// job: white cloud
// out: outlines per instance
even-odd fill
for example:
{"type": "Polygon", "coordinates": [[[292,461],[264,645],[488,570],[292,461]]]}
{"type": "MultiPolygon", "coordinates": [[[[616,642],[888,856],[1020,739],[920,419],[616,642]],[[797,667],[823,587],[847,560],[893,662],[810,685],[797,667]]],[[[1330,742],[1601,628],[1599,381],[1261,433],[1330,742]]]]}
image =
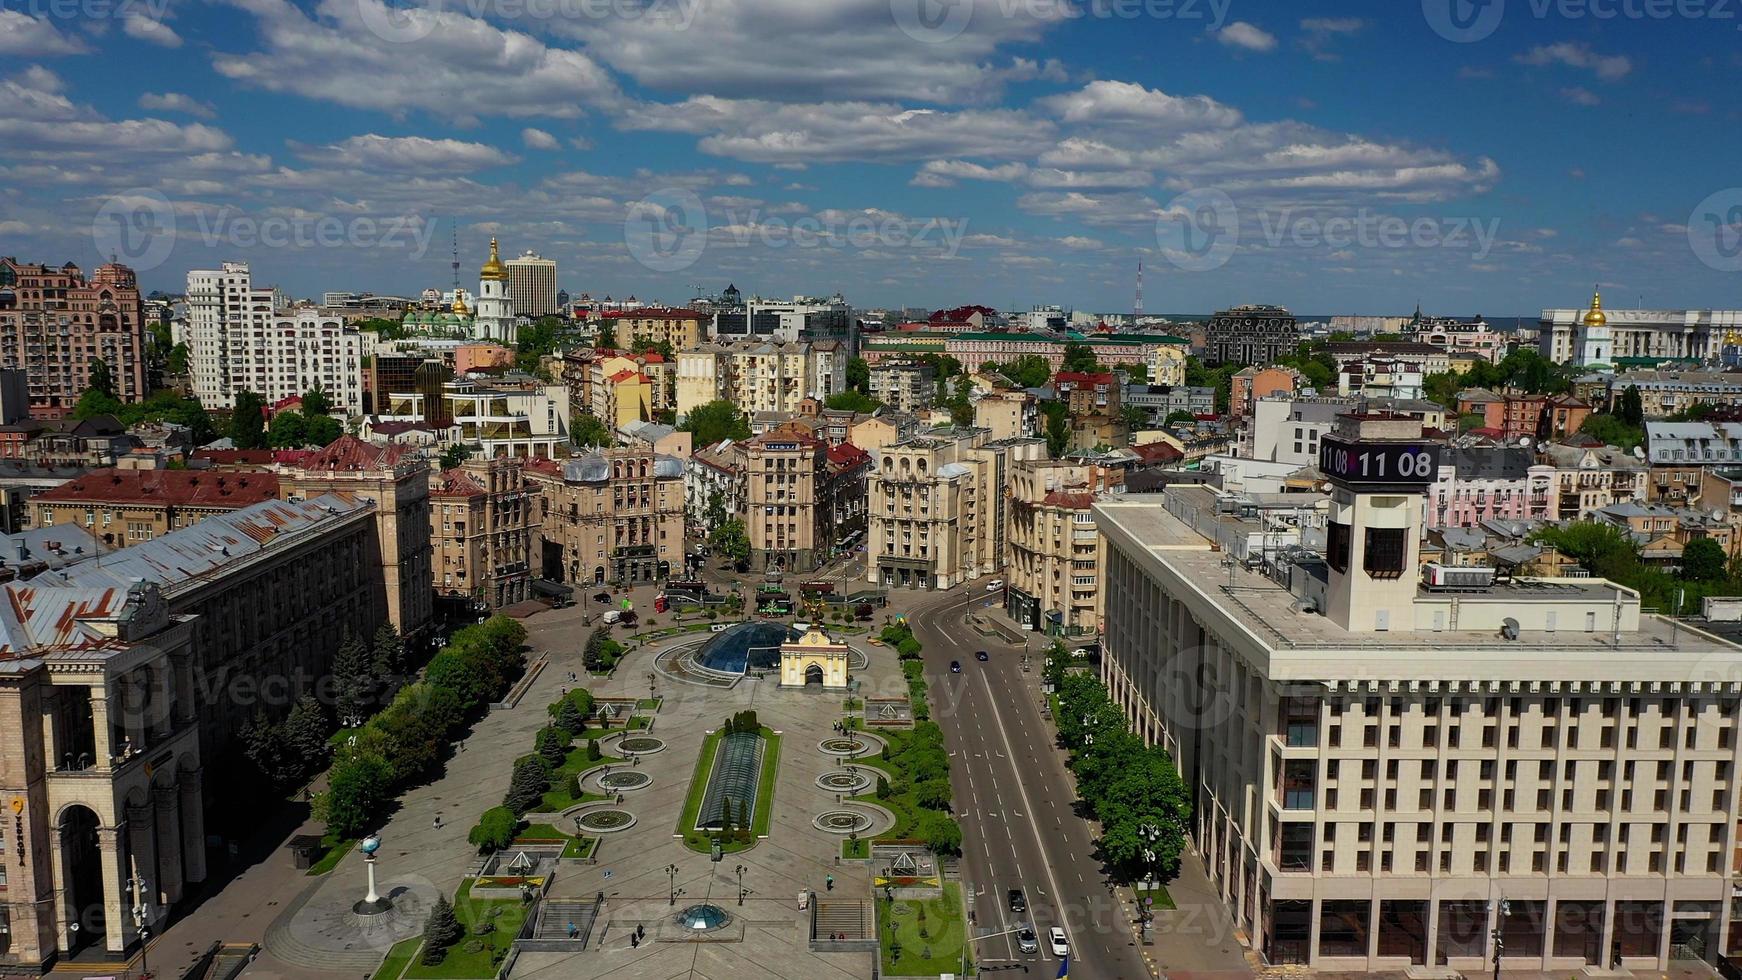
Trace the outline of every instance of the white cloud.
{"type": "Polygon", "coordinates": [[[314,163],[350,169],[400,171],[426,173],[464,173],[518,162],[518,158],[486,144],[447,139],[436,139],[421,137],[389,137],[376,134],[365,134],[323,146],[292,146],[299,157],[314,163]]]}
{"type": "Polygon", "coordinates": [[[34,17],[23,12],[0,7],[0,55],[38,58],[82,54],[90,49],[78,37],[61,33],[46,17],[34,17]]]}
{"type": "Polygon", "coordinates": [[[621,99],[609,74],[585,53],[550,47],[530,35],[503,29],[459,13],[425,7],[391,8],[382,0],[317,0],[312,18],[287,0],[229,0],[255,16],[261,50],[214,55],[215,70],[238,83],[350,107],[397,113],[420,109],[447,121],[480,115],[570,118],[582,115],[587,105],[613,105],[621,99]],[[382,24],[402,23],[408,39],[386,43],[376,32],[382,24]]]}
{"type": "Polygon", "coordinates": [[[529,149],[538,150],[560,150],[560,143],[554,136],[543,130],[529,127],[522,130],[521,135],[523,145],[529,149]]]}
{"type": "Polygon", "coordinates": [[[1349,34],[1358,32],[1366,26],[1362,19],[1354,17],[1342,18],[1305,18],[1299,23],[1303,31],[1314,34],[1349,34]]]}
{"type": "Polygon", "coordinates": [[[147,93],[139,95],[138,104],[141,108],[152,111],[176,112],[204,119],[213,119],[217,113],[211,103],[198,100],[184,94],[171,92],[161,93],[147,93]]]}
{"type": "Polygon", "coordinates": [[[1039,168],[1028,174],[1028,183],[1035,187],[1052,188],[1123,188],[1130,189],[1146,187],[1154,183],[1154,176],[1147,171],[1139,170],[1111,171],[1076,171],[1053,168],[1039,168]]]}
{"type": "Polygon", "coordinates": [[[1534,66],[1558,65],[1592,71],[1600,80],[1615,81],[1631,73],[1632,65],[1630,59],[1622,55],[1609,56],[1597,54],[1584,44],[1573,42],[1563,42],[1555,44],[1538,46],[1514,59],[1522,64],[1534,66]]]}
{"type": "Polygon", "coordinates": [[[1028,167],[1024,163],[1016,162],[989,167],[963,160],[932,160],[925,163],[911,182],[914,186],[931,187],[942,187],[953,186],[958,179],[1004,182],[1019,180],[1028,173],[1028,167]]]}
{"type": "Polygon", "coordinates": [[[1223,28],[1215,34],[1217,40],[1224,45],[1254,52],[1265,53],[1273,51],[1277,46],[1277,37],[1246,21],[1236,21],[1223,28]]]}
{"type": "Polygon", "coordinates": [[[1079,251],[1099,250],[1104,247],[1104,241],[1095,238],[1082,236],[1067,236],[1057,239],[1058,243],[1068,249],[1079,251]]]}
{"type": "Polygon", "coordinates": [[[579,136],[569,138],[568,142],[571,147],[576,150],[585,151],[593,149],[594,145],[593,141],[585,137],[579,136]]]}
{"type": "Polygon", "coordinates": [[[1111,80],[1096,80],[1077,91],[1041,99],[1040,104],[1067,123],[1106,122],[1128,122],[1174,129],[1220,128],[1240,124],[1242,117],[1239,111],[1202,95],[1179,97],[1138,84],[1111,80]]]}
{"type": "Polygon", "coordinates": [[[166,48],[179,48],[182,44],[182,40],[176,32],[161,20],[142,15],[124,16],[122,23],[124,32],[130,37],[166,48]]]}
{"type": "Polygon", "coordinates": [[[1564,87],[1560,93],[1565,100],[1573,104],[1586,107],[1599,105],[1602,99],[1585,87],[1564,87]]]}
{"type": "Polygon", "coordinates": [[[109,161],[131,154],[189,155],[230,149],[232,139],[220,129],[196,123],[181,125],[154,118],[110,121],[89,107],[76,104],[65,96],[63,80],[49,70],[33,65],[15,77],[0,80],[0,102],[9,108],[0,115],[0,142],[13,160],[43,160],[61,168],[88,158],[109,161]]]}

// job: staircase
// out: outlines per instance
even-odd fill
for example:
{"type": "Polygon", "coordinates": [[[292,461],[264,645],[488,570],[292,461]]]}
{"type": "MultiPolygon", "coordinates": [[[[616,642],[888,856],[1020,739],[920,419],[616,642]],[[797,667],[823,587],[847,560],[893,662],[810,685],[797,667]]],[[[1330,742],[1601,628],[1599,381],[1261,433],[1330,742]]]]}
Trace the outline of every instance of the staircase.
{"type": "Polygon", "coordinates": [[[813,899],[810,945],[813,951],[845,951],[875,949],[877,945],[876,923],[873,903],[869,901],[819,901],[813,899]]]}

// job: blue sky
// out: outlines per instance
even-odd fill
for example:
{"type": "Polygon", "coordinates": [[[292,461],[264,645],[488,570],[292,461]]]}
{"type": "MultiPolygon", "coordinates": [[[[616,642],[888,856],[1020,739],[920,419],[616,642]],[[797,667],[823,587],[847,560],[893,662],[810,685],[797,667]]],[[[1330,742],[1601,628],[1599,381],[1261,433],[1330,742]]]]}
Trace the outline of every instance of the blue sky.
{"type": "Polygon", "coordinates": [[[458,227],[464,281],[472,286],[489,237],[558,260],[565,289],[678,301],[729,282],[765,296],[841,292],[859,306],[1057,303],[1083,310],[1128,311],[1140,260],[1149,311],[1201,311],[1242,302],[1276,302],[1302,312],[1513,314],[1583,303],[1599,281],[1613,306],[1740,306],[1742,198],[1734,79],[1742,63],[1742,3],[1669,4],[1666,16],[1644,16],[1645,0],[1341,0],[828,0],[0,0],[0,255],[91,265],[110,252],[140,267],[147,287],[179,290],[187,270],[238,258],[297,296],[342,289],[405,293],[449,282],[450,239],[458,227]]]}

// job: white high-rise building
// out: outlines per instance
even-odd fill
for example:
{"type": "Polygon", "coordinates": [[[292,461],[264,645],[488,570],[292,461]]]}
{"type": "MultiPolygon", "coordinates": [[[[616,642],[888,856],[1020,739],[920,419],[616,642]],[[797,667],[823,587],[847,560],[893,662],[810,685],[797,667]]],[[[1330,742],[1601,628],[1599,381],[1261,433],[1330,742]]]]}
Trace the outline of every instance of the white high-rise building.
{"type": "Polygon", "coordinates": [[[491,238],[489,258],[480,271],[480,280],[473,318],[473,336],[478,339],[497,341],[512,346],[517,340],[517,328],[515,320],[515,304],[506,292],[510,273],[499,256],[497,239],[491,238]]]}
{"type": "Polygon", "coordinates": [[[188,322],[186,332],[195,395],[208,408],[232,408],[238,391],[255,391],[269,403],[301,394],[318,385],[329,394],[335,407],[356,415],[362,412],[362,346],[359,333],[338,317],[311,306],[285,308],[276,290],[253,288],[248,263],[225,262],[219,270],[190,270],[187,279],[188,322]]]}
{"type": "Polygon", "coordinates": [[[505,263],[508,273],[507,292],[513,308],[518,314],[534,318],[556,314],[560,308],[557,302],[557,262],[543,258],[530,250],[505,263]]]}

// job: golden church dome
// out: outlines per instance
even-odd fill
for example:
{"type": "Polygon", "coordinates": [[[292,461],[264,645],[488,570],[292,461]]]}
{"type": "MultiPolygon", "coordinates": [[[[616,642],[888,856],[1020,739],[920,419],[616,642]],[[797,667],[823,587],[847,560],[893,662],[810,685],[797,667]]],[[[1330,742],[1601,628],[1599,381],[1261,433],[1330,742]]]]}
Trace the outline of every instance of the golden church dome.
{"type": "Polygon", "coordinates": [[[1593,297],[1591,307],[1583,319],[1584,325],[1588,327],[1598,327],[1607,325],[1607,317],[1603,311],[1600,290],[1596,290],[1593,297]]]}
{"type": "Polygon", "coordinates": [[[499,256],[497,239],[493,237],[490,243],[490,254],[488,260],[482,267],[480,273],[481,279],[488,280],[505,281],[508,277],[507,271],[499,256]]]}

